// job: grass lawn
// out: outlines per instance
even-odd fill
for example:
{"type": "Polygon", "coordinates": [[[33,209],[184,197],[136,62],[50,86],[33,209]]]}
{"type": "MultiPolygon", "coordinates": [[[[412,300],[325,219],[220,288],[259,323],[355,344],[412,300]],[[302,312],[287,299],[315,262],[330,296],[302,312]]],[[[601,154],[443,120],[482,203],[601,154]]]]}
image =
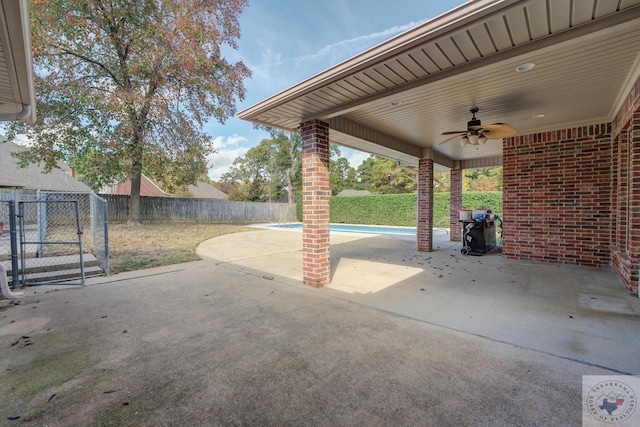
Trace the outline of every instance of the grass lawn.
{"type": "Polygon", "coordinates": [[[246,231],[255,229],[239,225],[223,224],[170,223],[148,223],[143,225],[133,226],[126,224],[109,224],[109,253],[111,273],[115,273],[192,261],[201,259],[196,255],[196,248],[198,244],[208,239],[226,234],[246,231]]]}

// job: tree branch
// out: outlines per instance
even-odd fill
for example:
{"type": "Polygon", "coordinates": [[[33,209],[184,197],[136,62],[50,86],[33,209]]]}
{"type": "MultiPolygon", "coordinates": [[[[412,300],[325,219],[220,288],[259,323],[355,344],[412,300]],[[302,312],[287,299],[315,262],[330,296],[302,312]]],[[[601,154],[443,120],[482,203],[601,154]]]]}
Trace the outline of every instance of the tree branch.
{"type": "Polygon", "coordinates": [[[58,45],[53,45],[55,48],[59,49],[62,53],[67,54],[97,66],[105,71],[116,83],[118,86],[122,85],[120,81],[114,73],[104,64],[94,59],[88,57],[79,53],[72,51],[62,46],[58,45]]]}

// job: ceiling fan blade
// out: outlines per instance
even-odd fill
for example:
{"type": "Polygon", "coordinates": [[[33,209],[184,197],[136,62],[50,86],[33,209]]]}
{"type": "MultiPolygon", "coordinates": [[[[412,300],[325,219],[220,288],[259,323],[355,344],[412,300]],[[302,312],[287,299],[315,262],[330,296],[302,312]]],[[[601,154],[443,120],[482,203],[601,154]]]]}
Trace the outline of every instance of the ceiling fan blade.
{"type": "Polygon", "coordinates": [[[446,131],[448,132],[444,132],[440,135],[460,135],[465,133],[468,131],[446,131]]]}
{"type": "MultiPolygon", "coordinates": [[[[457,133],[454,135],[450,137],[439,143],[440,145],[451,141],[465,134],[467,132],[460,132],[462,133],[457,133]]],[[[443,135],[448,134],[452,134],[450,133],[443,133],[443,135]]]]}
{"type": "Polygon", "coordinates": [[[519,131],[508,124],[504,123],[496,123],[480,127],[484,135],[489,139],[500,139],[517,135],[519,131]]]}

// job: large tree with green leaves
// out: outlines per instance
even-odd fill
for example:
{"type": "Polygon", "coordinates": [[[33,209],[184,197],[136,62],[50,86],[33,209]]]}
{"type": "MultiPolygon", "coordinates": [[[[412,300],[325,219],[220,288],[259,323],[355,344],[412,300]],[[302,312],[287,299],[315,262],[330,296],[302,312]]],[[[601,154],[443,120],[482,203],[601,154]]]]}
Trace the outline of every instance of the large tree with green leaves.
{"type": "Polygon", "coordinates": [[[242,187],[245,191],[235,191],[232,198],[239,200],[264,201],[270,202],[280,197],[286,189],[289,203],[293,203],[295,194],[299,194],[301,187],[301,140],[299,135],[280,131],[273,129],[269,129],[272,138],[263,140],[256,146],[248,150],[244,157],[236,158],[227,173],[223,174],[222,181],[228,185],[234,182],[249,184],[242,187]],[[257,197],[257,192],[259,188],[263,189],[262,197],[257,197]]]}
{"type": "Polygon", "coordinates": [[[266,201],[270,202],[275,194],[277,198],[280,179],[280,175],[277,166],[276,157],[277,155],[274,140],[270,139],[263,139],[257,146],[250,148],[244,156],[236,158],[227,172],[221,176],[222,181],[229,183],[235,182],[248,184],[243,187],[245,191],[234,195],[234,199],[252,201],[266,201]]]}
{"type": "Polygon", "coordinates": [[[301,148],[302,142],[299,135],[277,131],[272,132],[277,152],[276,157],[276,163],[283,179],[283,187],[287,190],[288,203],[293,203],[295,194],[300,192],[302,185],[302,169],[301,148]]]}
{"type": "Polygon", "coordinates": [[[330,149],[330,186],[333,197],[345,189],[354,189],[356,186],[356,171],[345,157],[341,157],[341,152],[339,148],[336,144],[331,144],[330,149]]]}
{"type": "Polygon", "coordinates": [[[463,191],[479,192],[486,191],[502,191],[503,173],[503,167],[493,167],[490,168],[466,169],[463,174],[462,181],[463,191]]]}
{"type": "Polygon", "coordinates": [[[357,172],[358,183],[360,188],[368,190],[372,192],[384,194],[413,193],[417,190],[417,169],[403,164],[400,162],[393,160],[371,155],[358,167],[357,172]]]}
{"type": "Polygon", "coordinates": [[[244,97],[243,80],[251,74],[242,62],[231,63],[223,57],[221,48],[225,45],[235,49],[240,33],[238,17],[249,0],[136,0],[32,0],[31,8],[38,121],[34,126],[14,125],[9,134],[24,133],[34,142],[23,158],[23,162],[43,162],[53,168],[58,160],[66,160],[95,187],[126,176],[132,179],[129,221],[135,223],[140,221],[139,201],[141,172],[167,177],[177,186],[192,183],[206,168],[206,155],[213,152],[212,141],[201,130],[205,122],[213,117],[222,122],[235,113],[235,101],[244,97]]]}

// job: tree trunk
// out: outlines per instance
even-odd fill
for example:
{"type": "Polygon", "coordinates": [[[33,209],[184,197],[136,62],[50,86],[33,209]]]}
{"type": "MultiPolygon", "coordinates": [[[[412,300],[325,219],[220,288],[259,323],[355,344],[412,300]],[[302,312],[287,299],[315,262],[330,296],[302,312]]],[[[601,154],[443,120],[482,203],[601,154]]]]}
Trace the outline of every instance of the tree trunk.
{"type": "Polygon", "coordinates": [[[295,172],[294,171],[293,167],[289,168],[285,171],[285,173],[287,183],[288,203],[293,203],[294,193],[293,182],[291,174],[295,172]]]}
{"type": "Polygon", "coordinates": [[[130,179],[131,185],[129,204],[129,211],[128,224],[138,225],[141,224],[140,213],[140,194],[142,170],[142,160],[143,152],[142,139],[138,133],[134,134],[134,140],[132,152],[132,166],[130,179]]]}

